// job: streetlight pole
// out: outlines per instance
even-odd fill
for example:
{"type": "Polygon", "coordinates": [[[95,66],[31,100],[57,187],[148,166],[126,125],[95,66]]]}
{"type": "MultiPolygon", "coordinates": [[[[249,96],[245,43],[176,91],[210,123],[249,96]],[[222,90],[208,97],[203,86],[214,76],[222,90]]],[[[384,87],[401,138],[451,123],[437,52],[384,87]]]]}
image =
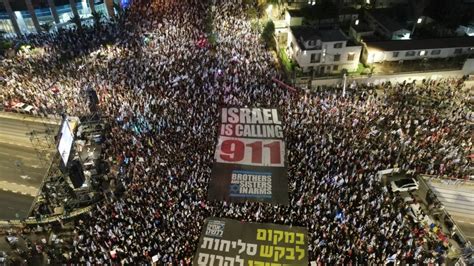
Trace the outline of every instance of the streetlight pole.
{"type": "Polygon", "coordinates": [[[416,25],[421,23],[423,19],[421,18],[423,17],[419,17],[415,23],[414,23],[411,33],[410,37],[412,37],[416,28],[416,25]]]}
{"type": "Polygon", "coordinates": [[[347,76],[345,72],[343,75],[343,97],[345,97],[346,93],[346,86],[347,76]]]}

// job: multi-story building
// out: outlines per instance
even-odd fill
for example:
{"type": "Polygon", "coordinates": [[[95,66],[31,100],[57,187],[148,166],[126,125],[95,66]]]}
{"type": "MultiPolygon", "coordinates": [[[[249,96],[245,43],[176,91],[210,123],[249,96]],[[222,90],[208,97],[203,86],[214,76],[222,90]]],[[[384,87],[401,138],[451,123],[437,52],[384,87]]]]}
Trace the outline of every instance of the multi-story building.
{"type": "Polygon", "coordinates": [[[81,21],[86,22],[92,18],[92,12],[102,13],[105,17],[114,16],[114,3],[118,5],[122,4],[123,0],[0,0],[0,32],[2,32],[7,36],[11,36],[42,32],[46,30],[54,30],[60,27],[68,26],[73,24],[71,20],[77,16],[81,21]]]}
{"type": "Polygon", "coordinates": [[[445,58],[461,56],[470,54],[474,54],[474,37],[457,37],[455,38],[446,38],[432,39],[416,40],[394,41],[388,41],[366,42],[362,60],[370,64],[388,61],[418,60],[428,58],[445,58]]]}
{"type": "Polygon", "coordinates": [[[324,30],[306,26],[295,26],[290,28],[288,33],[287,50],[288,55],[302,68],[303,72],[309,72],[314,71],[318,74],[339,73],[344,69],[350,72],[357,69],[361,52],[361,46],[353,44],[346,35],[339,29],[332,29],[324,30]]]}

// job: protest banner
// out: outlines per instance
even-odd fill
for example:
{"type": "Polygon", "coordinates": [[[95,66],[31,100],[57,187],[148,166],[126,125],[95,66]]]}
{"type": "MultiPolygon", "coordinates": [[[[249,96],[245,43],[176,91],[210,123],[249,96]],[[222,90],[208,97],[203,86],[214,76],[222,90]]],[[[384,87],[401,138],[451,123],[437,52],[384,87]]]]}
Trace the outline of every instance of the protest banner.
{"type": "Polygon", "coordinates": [[[249,223],[223,218],[207,218],[204,224],[197,251],[193,260],[193,265],[206,266],[214,266],[233,265],[244,266],[248,265],[252,266],[269,265],[273,266],[294,265],[308,265],[308,248],[307,229],[302,227],[298,227],[273,224],[249,223]]]}
{"type": "Polygon", "coordinates": [[[279,204],[288,204],[288,181],[286,163],[286,153],[282,123],[276,109],[254,108],[221,108],[221,124],[219,130],[219,135],[215,153],[215,160],[212,171],[208,199],[213,200],[246,201],[244,200],[271,202],[279,204]]]}

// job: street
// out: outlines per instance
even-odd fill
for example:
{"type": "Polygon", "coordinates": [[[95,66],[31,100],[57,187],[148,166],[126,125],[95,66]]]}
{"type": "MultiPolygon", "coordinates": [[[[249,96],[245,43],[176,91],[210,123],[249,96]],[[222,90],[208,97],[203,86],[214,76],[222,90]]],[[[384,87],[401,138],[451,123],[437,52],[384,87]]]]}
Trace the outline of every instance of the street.
{"type": "Polygon", "coordinates": [[[56,122],[48,121],[43,121],[39,118],[15,114],[0,113],[0,208],[2,211],[0,214],[0,219],[15,219],[17,212],[22,219],[26,216],[36,195],[51,161],[51,157],[55,150],[54,137],[58,130],[59,126],[56,122]]]}
{"type": "Polygon", "coordinates": [[[8,191],[0,190],[0,209],[1,207],[0,216],[0,220],[16,219],[24,217],[27,217],[30,208],[35,197],[25,195],[17,194],[8,191]]]}
{"type": "Polygon", "coordinates": [[[472,217],[466,217],[455,215],[451,215],[455,221],[457,225],[464,234],[467,239],[468,240],[472,243],[470,244],[474,243],[474,219],[473,221],[472,217]]]}

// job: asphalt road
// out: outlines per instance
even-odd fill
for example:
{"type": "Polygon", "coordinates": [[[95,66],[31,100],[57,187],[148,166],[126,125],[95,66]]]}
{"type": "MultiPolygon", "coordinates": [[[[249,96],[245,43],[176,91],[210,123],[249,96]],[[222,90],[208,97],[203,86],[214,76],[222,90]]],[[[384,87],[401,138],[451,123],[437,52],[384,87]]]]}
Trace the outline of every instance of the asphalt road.
{"type": "Polygon", "coordinates": [[[472,220],[472,217],[468,217],[455,215],[451,215],[455,221],[457,225],[463,233],[466,238],[472,243],[470,244],[474,244],[474,220],[472,220]]]}
{"type": "Polygon", "coordinates": [[[15,219],[23,218],[28,216],[28,212],[32,204],[34,197],[18,194],[7,191],[0,190],[0,220],[4,220],[15,219]]]}
{"type": "Polygon", "coordinates": [[[51,157],[54,151],[54,137],[60,125],[45,123],[40,119],[21,115],[16,115],[0,113],[0,181],[1,185],[0,190],[0,219],[14,219],[16,212],[25,215],[29,209],[33,200],[31,191],[38,190],[51,161],[51,157]],[[30,133],[35,132],[32,138],[30,133]],[[26,196],[23,194],[29,194],[30,196],[26,196]]]}

